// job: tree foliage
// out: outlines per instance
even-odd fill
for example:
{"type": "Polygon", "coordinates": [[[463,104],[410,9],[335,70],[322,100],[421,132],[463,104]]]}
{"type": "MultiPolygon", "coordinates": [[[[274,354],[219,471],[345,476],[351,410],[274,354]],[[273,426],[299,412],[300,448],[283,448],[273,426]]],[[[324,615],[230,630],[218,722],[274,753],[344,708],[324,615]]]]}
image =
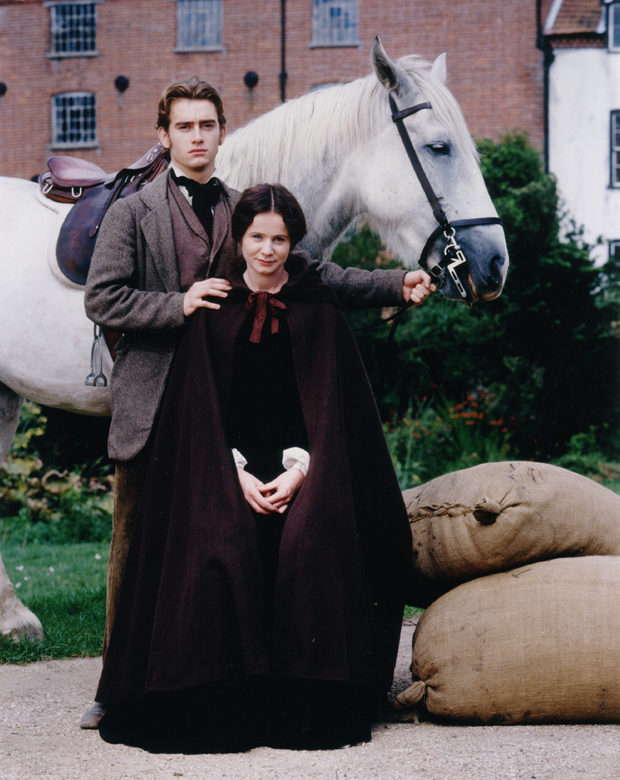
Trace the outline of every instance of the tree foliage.
{"type": "MultiPolygon", "coordinates": [[[[385,357],[386,328],[358,331],[357,337],[384,419],[402,418],[408,410],[421,414],[430,404],[466,402],[468,398],[483,398],[485,420],[501,425],[510,437],[511,456],[547,460],[565,452],[572,437],[583,433],[594,435],[597,447],[610,454],[617,450],[620,377],[618,282],[620,278],[620,263],[613,261],[596,268],[577,228],[562,236],[560,226],[565,223],[554,179],[543,171],[538,153],[529,144],[525,135],[512,134],[498,143],[486,140],[481,143],[482,167],[488,189],[504,224],[511,264],[504,292],[496,301],[476,305],[469,310],[438,295],[410,314],[399,329],[392,355],[385,357]]],[[[386,257],[378,238],[364,225],[358,233],[335,249],[334,261],[369,268],[394,266],[394,261],[386,257]]],[[[378,314],[349,314],[352,326],[365,325],[378,314]]]]}

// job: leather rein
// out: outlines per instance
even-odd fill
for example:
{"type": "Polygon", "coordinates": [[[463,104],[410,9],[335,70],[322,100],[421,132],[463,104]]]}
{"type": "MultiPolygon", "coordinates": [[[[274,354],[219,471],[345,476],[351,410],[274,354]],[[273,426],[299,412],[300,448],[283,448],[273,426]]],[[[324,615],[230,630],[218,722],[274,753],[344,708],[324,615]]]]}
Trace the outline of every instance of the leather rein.
{"type": "Polygon", "coordinates": [[[446,269],[463,299],[470,307],[473,296],[469,295],[470,284],[468,278],[467,259],[462,249],[455,240],[456,228],[497,224],[502,225],[502,220],[498,217],[490,217],[449,221],[428,179],[406,129],[403,120],[421,110],[433,108],[429,102],[424,102],[399,111],[393,96],[389,94],[389,103],[393,121],[396,125],[401,139],[413,168],[431,207],[438,226],[428,239],[423,249],[418,263],[438,282],[446,269]],[[447,242],[440,261],[432,267],[428,267],[428,257],[437,239],[442,232],[447,242]]]}

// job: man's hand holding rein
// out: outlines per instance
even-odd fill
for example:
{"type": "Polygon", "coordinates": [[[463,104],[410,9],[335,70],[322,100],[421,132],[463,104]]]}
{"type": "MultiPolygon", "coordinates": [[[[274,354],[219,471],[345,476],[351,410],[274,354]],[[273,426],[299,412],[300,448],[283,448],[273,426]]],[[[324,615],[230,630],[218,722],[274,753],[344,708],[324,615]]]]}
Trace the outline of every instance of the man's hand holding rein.
{"type": "Polygon", "coordinates": [[[404,275],[402,292],[403,298],[407,303],[411,300],[414,306],[420,306],[428,296],[437,289],[435,284],[433,283],[429,274],[422,270],[417,270],[408,272],[404,275]]]}

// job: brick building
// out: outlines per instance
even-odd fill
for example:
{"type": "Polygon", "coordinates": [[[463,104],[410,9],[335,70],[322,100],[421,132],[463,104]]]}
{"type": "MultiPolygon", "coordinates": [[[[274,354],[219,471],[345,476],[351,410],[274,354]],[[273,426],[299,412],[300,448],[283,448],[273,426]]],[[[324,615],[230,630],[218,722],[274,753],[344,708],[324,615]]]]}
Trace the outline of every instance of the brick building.
{"type": "Polygon", "coordinates": [[[84,157],[111,171],[133,161],[155,142],[154,122],[158,98],[163,86],[177,77],[198,74],[221,89],[231,130],[279,104],[283,87],[287,99],[329,82],[354,80],[370,71],[369,50],[377,33],[391,57],[414,53],[430,60],[447,51],[449,86],[462,106],[470,130],[476,137],[495,137],[514,128],[528,131],[535,146],[544,148],[543,56],[537,48],[537,25],[551,0],[503,0],[434,0],[170,0],[0,0],[0,174],[28,178],[45,169],[48,155],[59,152],[84,157]],[[258,83],[250,88],[243,77],[257,73],[258,83]],[[283,36],[282,7],[286,10],[283,36]]]}

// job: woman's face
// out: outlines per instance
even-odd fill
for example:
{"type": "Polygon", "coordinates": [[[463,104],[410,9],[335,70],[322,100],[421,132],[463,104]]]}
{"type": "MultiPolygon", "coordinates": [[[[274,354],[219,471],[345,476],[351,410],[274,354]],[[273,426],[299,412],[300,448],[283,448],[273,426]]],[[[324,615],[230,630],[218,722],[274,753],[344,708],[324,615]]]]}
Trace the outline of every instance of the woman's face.
{"type": "Polygon", "coordinates": [[[241,248],[249,273],[258,275],[262,279],[277,279],[285,273],[283,267],[289,253],[291,244],[288,230],[280,214],[272,212],[256,214],[252,223],[243,236],[241,243],[241,248]]]}

